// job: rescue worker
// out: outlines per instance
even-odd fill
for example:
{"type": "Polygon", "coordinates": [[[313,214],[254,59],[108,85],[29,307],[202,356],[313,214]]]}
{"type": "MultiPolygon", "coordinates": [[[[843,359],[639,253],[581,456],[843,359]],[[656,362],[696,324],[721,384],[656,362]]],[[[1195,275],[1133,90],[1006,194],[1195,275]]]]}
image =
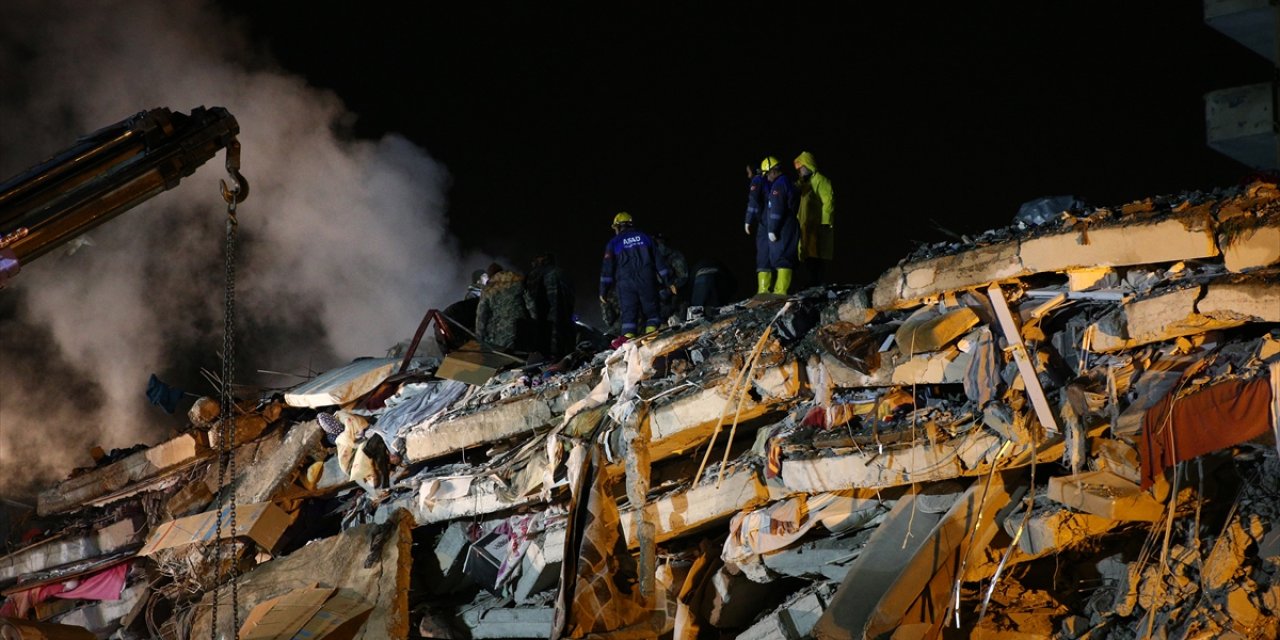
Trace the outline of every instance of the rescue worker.
{"type": "MultiPolygon", "coordinates": [[[[769,182],[762,170],[748,166],[747,171],[749,182],[748,196],[744,229],[749,237],[752,233],[752,226],[757,224],[757,231],[764,220],[767,204],[769,182]]],[[[768,242],[766,233],[757,233],[756,244],[757,270],[768,269],[768,242]]],[[[771,283],[760,277],[757,294],[767,294],[771,283]]],[[[768,164],[767,158],[762,165],[762,167],[768,164]]]]}
{"type": "Polygon", "coordinates": [[[799,175],[798,184],[800,195],[798,219],[801,237],[801,256],[805,263],[809,279],[808,286],[825,285],[829,265],[834,256],[834,194],[832,185],[825,175],[818,172],[813,155],[805,150],[794,159],[794,165],[799,175]]]}
{"type": "Polygon", "coordinates": [[[519,346],[519,327],[533,317],[534,307],[532,299],[524,286],[524,279],[520,274],[507,270],[500,270],[491,275],[483,290],[477,307],[475,330],[480,341],[489,347],[500,350],[511,350],[519,346]]]}
{"type": "Polygon", "coordinates": [[[557,265],[553,254],[545,253],[534,258],[529,271],[525,278],[525,286],[532,298],[536,331],[534,348],[553,360],[557,360],[572,350],[576,344],[576,330],[573,323],[574,297],[572,286],[563,270],[557,265]]]}
{"type": "Polygon", "coordinates": [[[660,300],[661,314],[664,319],[674,316],[683,317],[687,304],[689,289],[689,268],[684,254],[670,244],[664,233],[659,232],[653,235],[658,251],[671,274],[669,279],[670,289],[660,289],[660,300]]]}
{"type": "Polygon", "coordinates": [[[775,157],[769,156],[762,161],[761,171],[768,184],[768,190],[764,200],[764,208],[756,216],[749,200],[745,230],[750,235],[752,224],[757,224],[757,267],[758,285],[757,294],[773,293],[783,295],[789,292],[793,271],[798,260],[799,226],[796,214],[798,203],[798,193],[775,157]]]}
{"type": "Polygon", "coordinates": [[[620,331],[627,339],[635,336],[642,322],[645,334],[656,331],[661,322],[658,288],[668,286],[669,271],[652,238],[633,226],[633,217],[628,212],[620,212],[614,217],[612,225],[615,235],[606,245],[601,270],[599,295],[602,305],[607,303],[607,294],[616,288],[620,315],[620,331]]]}

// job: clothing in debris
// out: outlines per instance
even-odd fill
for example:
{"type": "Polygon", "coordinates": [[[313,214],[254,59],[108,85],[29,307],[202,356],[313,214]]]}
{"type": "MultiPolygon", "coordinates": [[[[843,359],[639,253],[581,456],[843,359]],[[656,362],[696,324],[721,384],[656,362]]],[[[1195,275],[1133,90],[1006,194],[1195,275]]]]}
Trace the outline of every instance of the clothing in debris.
{"type": "Polygon", "coordinates": [[[1158,476],[1174,464],[1256,438],[1271,431],[1271,392],[1268,378],[1261,378],[1251,381],[1231,380],[1213,385],[1184,397],[1174,399],[1174,394],[1170,394],[1148,409],[1144,418],[1140,448],[1142,489],[1149,488],[1158,476]]]}
{"type": "Polygon", "coordinates": [[[532,318],[534,314],[533,300],[524,286],[524,279],[520,274],[510,271],[501,271],[491,277],[479,300],[476,313],[476,334],[485,345],[502,350],[511,350],[518,346],[520,321],[532,318]]]}
{"type": "Polygon", "coordinates": [[[615,226],[616,234],[606,245],[602,265],[600,281],[600,299],[605,300],[609,291],[616,288],[618,295],[621,333],[634,335],[640,327],[644,326],[647,332],[661,323],[658,288],[667,284],[670,273],[652,238],[643,232],[634,228],[629,221],[615,226]]]}
{"type": "Polygon", "coordinates": [[[815,159],[810,152],[805,151],[795,158],[794,165],[799,174],[798,186],[800,194],[798,221],[801,232],[801,254],[809,274],[809,286],[819,286],[826,283],[827,268],[834,255],[834,222],[835,208],[834,191],[830,180],[817,170],[815,159]]]}
{"type": "Polygon", "coordinates": [[[574,308],[574,291],[566,273],[556,263],[553,255],[545,254],[535,258],[525,280],[525,286],[533,302],[534,335],[532,348],[552,359],[557,359],[572,350],[576,344],[576,330],[572,320],[574,308]]]}

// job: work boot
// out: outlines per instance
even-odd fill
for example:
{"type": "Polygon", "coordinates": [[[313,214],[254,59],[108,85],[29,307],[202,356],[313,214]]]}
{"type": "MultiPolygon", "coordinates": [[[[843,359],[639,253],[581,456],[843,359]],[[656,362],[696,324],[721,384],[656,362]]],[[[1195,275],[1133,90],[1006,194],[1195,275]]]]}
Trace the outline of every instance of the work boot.
{"type": "Polygon", "coordinates": [[[781,268],[777,270],[777,278],[773,289],[773,293],[781,295],[786,295],[790,286],[792,278],[792,270],[781,268]]]}
{"type": "Polygon", "coordinates": [[[757,294],[766,294],[770,293],[770,289],[773,281],[773,275],[771,271],[758,271],[758,287],[757,294]]]}
{"type": "Polygon", "coordinates": [[[644,327],[644,333],[645,335],[653,333],[657,331],[657,327],[652,325],[651,325],[644,327]]]}

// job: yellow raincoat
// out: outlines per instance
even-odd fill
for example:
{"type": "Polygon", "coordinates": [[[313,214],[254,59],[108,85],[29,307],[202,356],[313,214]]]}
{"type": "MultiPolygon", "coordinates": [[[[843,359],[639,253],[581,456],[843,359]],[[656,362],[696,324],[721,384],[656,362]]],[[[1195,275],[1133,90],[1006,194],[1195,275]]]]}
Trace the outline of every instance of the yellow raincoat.
{"type": "Polygon", "coordinates": [[[801,258],[816,258],[824,260],[832,260],[834,256],[834,196],[832,184],[824,175],[818,173],[813,156],[807,151],[802,153],[793,161],[796,167],[806,167],[812,172],[807,179],[803,178],[799,181],[801,195],[798,216],[801,231],[800,254],[801,258]]]}

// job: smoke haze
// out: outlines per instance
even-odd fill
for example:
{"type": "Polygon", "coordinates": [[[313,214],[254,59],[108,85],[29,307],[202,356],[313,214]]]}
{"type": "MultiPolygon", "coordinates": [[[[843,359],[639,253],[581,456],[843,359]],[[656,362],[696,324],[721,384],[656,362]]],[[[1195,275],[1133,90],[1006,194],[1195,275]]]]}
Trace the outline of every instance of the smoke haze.
{"type": "MultiPolygon", "coordinates": [[[[186,113],[198,106],[225,106],[239,121],[243,171],[252,189],[239,210],[237,382],[256,369],[302,372],[324,370],[361,356],[380,356],[413,333],[425,310],[457,299],[469,268],[489,260],[461,255],[447,230],[445,193],[451,178],[425,151],[396,135],[373,141],[347,139],[335,133],[352,117],[336,96],[277,69],[250,48],[237,26],[206,4],[190,0],[164,2],[8,0],[0,6],[0,117],[0,175],[11,176],[70,145],[77,137],[156,106],[186,113]]],[[[167,416],[144,399],[150,373],[202,396],[215,392],[199,378],[199,368],[220,371],[225,209],[218,188],[225,154],[220,153],[178,186],[89,233],[93,245],[52,252],[29,265],[0,295],[0,495],[22,495],[89,462],[86,450],[96,444],[108,449],[168,438],[185,417],[167,416]]],[[[283,388],[299,379],[254,380],[283,388]]]]}

